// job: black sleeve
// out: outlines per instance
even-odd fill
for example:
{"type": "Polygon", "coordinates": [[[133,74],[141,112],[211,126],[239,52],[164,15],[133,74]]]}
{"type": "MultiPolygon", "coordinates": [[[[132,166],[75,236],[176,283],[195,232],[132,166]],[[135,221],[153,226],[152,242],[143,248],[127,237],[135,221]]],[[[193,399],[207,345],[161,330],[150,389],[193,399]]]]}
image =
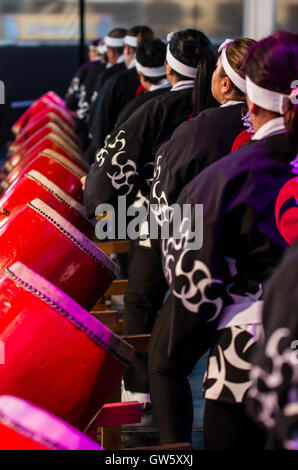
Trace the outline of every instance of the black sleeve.
{"type": "Polygon", "coordinates": [[[80,90],[83,83],[86,78],[88,71],[88,67],[89,63],[82,65],[76,73],[72,80],[65,97],[65,100],[67,108],[73,111],[77,110],[78,103],[80,96],[80,90]]]}
{"type": "MultiPolygon", "coordinates": [[[[212,345],[220,317],[224,306],[234,303],[225,286],[231,283],[233,279],[229,267],[227,256],[237,259],[242,248],[237,237],[247,209],[239,196],[243,188],[243,178],[228,179],[223,167],[217,162],[205,170],[187,185],[178,198],[177,206],[181,212],[175,215],[175,208],[170,210],[164,219],[170,221],[170,237],[165,230],[161,243],[162,257],[164,272],[171,291],[173,295],[173,304],[169,348],[168,352],[172,359],[184,359],[200,352],[203,353],[212,345]]],[[[249,230],[251,226],[247,223],[244,230],[249,230]]],[[[165,221],[162,228],[167,227],[165,221]]]]}
{"type": "Polygon", "coordinates": [[[93,112],[91,133],[94,144],[97,149],[103,147],[107,136],[113,129],[118,115],[119,107],[121,106],[120,99],[117,87],[118,85],[117,75],[106,81],[100,92],[93,112]]]}
{"type": "Polygon", "coordinates": [[[94,217],[95,210],[98,205],[102,203],[108,203],[116,206],[118,197],[122,196],[126,197],[128,205],[134,202],[136,194],[142,183],[145,168],[147,164],[152,158],[152,146],[155,138],[158,133],[157,128],[160,122],[160,118],[158,110],[158,105],[147,107],[144,105],[132,115],[130,119],[122,126],[112,133],[105,146],[98,150],[96,154],[96,159],[87,176],[84,196],[84,200],[87,213],[89,217],[94,217]]]}
{"type": "Polygon", "coordinates": [[[254,365],[251,375],[253,383],[249,395],[249,411],[251,415],[271,436],[276,445],[285,449],[293,450],[294,438],[298,430],[298,326],[297,315],[298,295],[297,291],[298,273],[298,242],[288,250],[282,262],[268,283],[265,289],[263,316],[264,337],[257,345],[253,361],[254,365]]]}

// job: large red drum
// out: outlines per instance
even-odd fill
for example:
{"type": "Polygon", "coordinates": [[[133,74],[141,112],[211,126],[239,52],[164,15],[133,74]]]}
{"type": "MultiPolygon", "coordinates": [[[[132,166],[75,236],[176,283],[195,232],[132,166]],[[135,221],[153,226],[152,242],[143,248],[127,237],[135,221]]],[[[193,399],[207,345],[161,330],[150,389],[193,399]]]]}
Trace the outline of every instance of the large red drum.
{"type": "Polygon", "coordinates": [[[0,272],[17,260],[21,261],[56,285],[89,311],[103,295],[111,283],[119,275],[119,267],[68,221],[45,203],[36,198],[0,228],[0,272]]]}
{"type": "Polygon", "coordinates": [[[80,429],[85,429],[108,398],[132,357],[135,350],[106,327],[55,286],[20,263],[16,263],[5,271],[4,275],[0,276],[0,338],[5,348],[5,362],[0,369],[0,394],[14,395],[26,399],[64,419],[80,429]]]}
{"type": "Polygon", "coordinates": [[[40,173],[32,169],[22,177],[15,181],[5,192],[0,199],[0,227],[4,225],[7,221],[21,210],[27,203],[36,198],[38,198],[45,202],[70,222],[90,239],[94,239],[95,229],[94,224],[90,223],[87,218],[84,206],[67,194],[60,188],[50,180],[40,173]]]}
{"type": "Polygon", "coordinates": [[[67,135],[78,143],[80,142],[78,138],[72,129],[55,114],[51,112],[38,117],[38,116],[28,123],[19,135],[15,141],[10,147],[18,146],[28,139],[32,135],[41,128],[49,123],[53,123],[59,127],[61,131],[62,131],[67,135]]]}
{"type": "Polygon", "coordinates": [[[65,106],[65,102],[56,94],[53,92],[48,92],[33,103],[25,112],[16,122],[12,128],[12,132],[17,136],[21,131],[28,123],[34,117],[39,113],[45,109],[49,109],[51,107],[55,108],[60,109],[62,113],[66,116],[68,120],[73,126],[74,124],[73,120],[69,111],[65,106]]]}
{"type": "Polygon", "coordinates": [[[75,199],[81,202],[83,198],[83,193],[81,181],[81,178],[87,174],[80,168],[69,160],[57,153],[57,152],[48,150],[42,153],[31,161],[23,170],[19,170],[18,166],[14,168],[0,186],[5,190],[9,187],[9,184],[13,182],[16,178],[20,178],[32,170],[36,170],[48,178],[57,185],[64,191],[75,199]]]}
{"type": "Polygon", "coordinates": [[[89,166],[80,153],[75,150],[71,147],[57,135],[50,133],[45,137],[37,143],[29,150],[26,152],[25,157],[21,152],[17,152],[8,159],[3,168],[8,174],[14,167],[20,163],[22,166],[22,169],[34,158],[40,153],[48,149],[54,150],[62,155],[66,158],[75,163],[83,169],[88,172],[89,166]],[[26,163],[21,163],[24,159],[26,163]]]}
{"type": "Polygon", "coordinates": [[[80,152],[78,144],[73,138],[64,133],[59,126],[54,123],[50,122],[45,125],[39,129],[38,129],[26,139],[19,145],[13,144],[9,149],[10,156],[17,152],[24,156],[28,150],[29,150],[37,143],[49,134],[53,134],[58,136],[64,142],[75,151],[80,152]]]}
{"type": "Polygon", "coordinates": [[[64,421],[45,410],[23,399],[7,395],[0,396],[0,450],[104,450],[87,436],[64,421]]]}

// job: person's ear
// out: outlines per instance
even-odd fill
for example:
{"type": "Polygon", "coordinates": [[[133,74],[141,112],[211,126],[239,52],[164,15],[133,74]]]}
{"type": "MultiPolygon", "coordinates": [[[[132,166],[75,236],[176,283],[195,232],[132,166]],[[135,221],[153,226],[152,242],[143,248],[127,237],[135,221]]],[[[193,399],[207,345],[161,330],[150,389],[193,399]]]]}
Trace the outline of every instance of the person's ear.
{"type": "Polygon", "coordinates": [[[229,94],[232,88],[232,84],[230,78],[228,76],[224,76],[221,81],[221,92],[223,95],[228,94],[229,94]]]}
{"type": "Polygon", "coordinates": [[[174,72],[171,66],[166,62],[165,63],[165,67],[166,75],[169,76],[173,75],[174,72]]]}

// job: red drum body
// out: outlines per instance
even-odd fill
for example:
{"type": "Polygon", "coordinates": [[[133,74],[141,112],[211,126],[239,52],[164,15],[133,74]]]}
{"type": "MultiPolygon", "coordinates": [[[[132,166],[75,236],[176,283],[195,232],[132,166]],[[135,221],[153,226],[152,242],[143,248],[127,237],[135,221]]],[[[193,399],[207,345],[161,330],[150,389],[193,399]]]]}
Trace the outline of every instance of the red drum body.
{"type": "Polygon", "coordinates": [[[5,346],[5,362],[0,369],[0,394],[15,395],[30,401],[81,429],[87,426],[107,399],[133,355],[133,348],[114,334],[80,306],[49,282],[20,263],[15,263],[0,277],[0,338],[5,346]]]}
{"type": "Polygon", "coordinates": [[[241,147],[248,142],[250,142],[254,134],[246,129],[240,133],[235,140],[232,148],[231,152],[235,152],[237,150],[241,147]]]}
{"type": "Polygon", "coordinates": [[[45,151],[30,162],[22,171],[18,172],[16,167],[9,175],[5,181],[5,183],[0,183],[4,190],[9,186],[8,179],[12,182],[17,178],[19,179],[32,170],[35,170],[45,176],[69,195],[80,202],[83,200],[83,193],[81,181],[81,178],[87,174],[80,168],[64,157],[53,151],[45,151]]]}
{"type": "MultiPolygon", "coordinates": [[[[87,219],[84,207],[51,181],[35,170],[32,170],[13,183],[0,198],[0,227],[4,225],[9,219],[20,212],[26,204],[36,198],[40,199],[46,203],[64,217],[85,235],[89,238],[94,238],[95,228],[87,219]]],[[[31,223],[28,220],[28,229],[31,223]]]]}
{"type": "Polygon", "coordinates": [[[11,396],[0,396],[0,450],[103,450],[100,446],[76,429],[59,418],[25,400],[11,396]]]}
{"type": "Polygon", "coordinates": [[[119,268],[115,263],[69,222],[45,203],[36,198],[17,214],[9,220],[0,229],[0,273],[15,261],[21,261],[64,291],[89,311],[103,295],[112,282],[119,275],[119,268]]]}
{"type": "Polygon", "coordinates": [[[29,150],[26,152],[25,157],[21,152],[17,152],[9,158],[8,162],[4,166],[5,171],[9,172],[17,165],[22,161],[26,159],[26,164],[22,163],[22,169],[24,169],[27,164],[40,153],[48,149],[53,150],[59,153],[63,156],[79,166],[86,171],[88,172],[89,166],[83,158],[80,153],[75,150],[71,147],[57,135],[50,133],[45,137],[37,143],[29,150]]]}
{"type": "Polygon", "coordinates": [[[50,123],[54,123],[55,125],[59,127],[60,131],[64,132],[69,138],[79,143],[79,141],[76,135],[70,127],[66,124],[55,114],[50,112],[39,117],[34,118],[22,131],[11,147],[19,146],[33,135],[37,131],[43,127],[50,123]]]}
{"type": "Polygon", "coordinates": [[[72,127],[74,124],[72,117],[71,119],[70,112],[66,109],[64,101],[53,92],[48,92],[33,103],[19,119],[15,123],[12,128],[12,132],[17,136],[21,131],[28,123],[32,119],[40,112],[51,107],[54,109],[56,108],[60,109],[63,114],[68,117],[68,122],[72,123],[72,127]]]}
{"type": "Polygon", "coordinates": [[[59,126],[54,123],[48,123],[41,128],[37,130],[19,145],[13,144],[10,149],[10,154],[12,150],[15,154],[17,152],[24,156],[27,152],[45,137],[50,134],[53,134],[57,136],[75,151],[79,152],[79,148],[77,144],[74,139],[70,137],[61,130],[59,126]]]}

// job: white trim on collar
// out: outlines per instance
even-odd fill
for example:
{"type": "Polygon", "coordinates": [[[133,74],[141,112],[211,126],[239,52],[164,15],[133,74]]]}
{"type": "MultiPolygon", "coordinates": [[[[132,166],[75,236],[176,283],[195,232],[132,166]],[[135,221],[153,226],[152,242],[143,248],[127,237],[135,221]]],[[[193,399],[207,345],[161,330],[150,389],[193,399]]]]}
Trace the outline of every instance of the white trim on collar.
{"type": "Polygon", "coordinates": [[[262,126],[255,134],[252,139],[253,140],[260,140],[274,135],[281,134],[285,133],[286,131],[285,125],[283,117],[279,117],[271,120],[262,126]]]}
{"type": "Polygon", "coordinates": [[[190,79],[191,80],[182,80],[178,82],[172,87],[170,91],[176,91],[191,88],[193,88],[195,84],[195,81],[190,79]]]}
{"type": "Polygon", "coordinates": [[[221,107],[226,107],[239,104],[244,104],[244,101],[235,101],[231,100],[220,106],[221,107]]]}

